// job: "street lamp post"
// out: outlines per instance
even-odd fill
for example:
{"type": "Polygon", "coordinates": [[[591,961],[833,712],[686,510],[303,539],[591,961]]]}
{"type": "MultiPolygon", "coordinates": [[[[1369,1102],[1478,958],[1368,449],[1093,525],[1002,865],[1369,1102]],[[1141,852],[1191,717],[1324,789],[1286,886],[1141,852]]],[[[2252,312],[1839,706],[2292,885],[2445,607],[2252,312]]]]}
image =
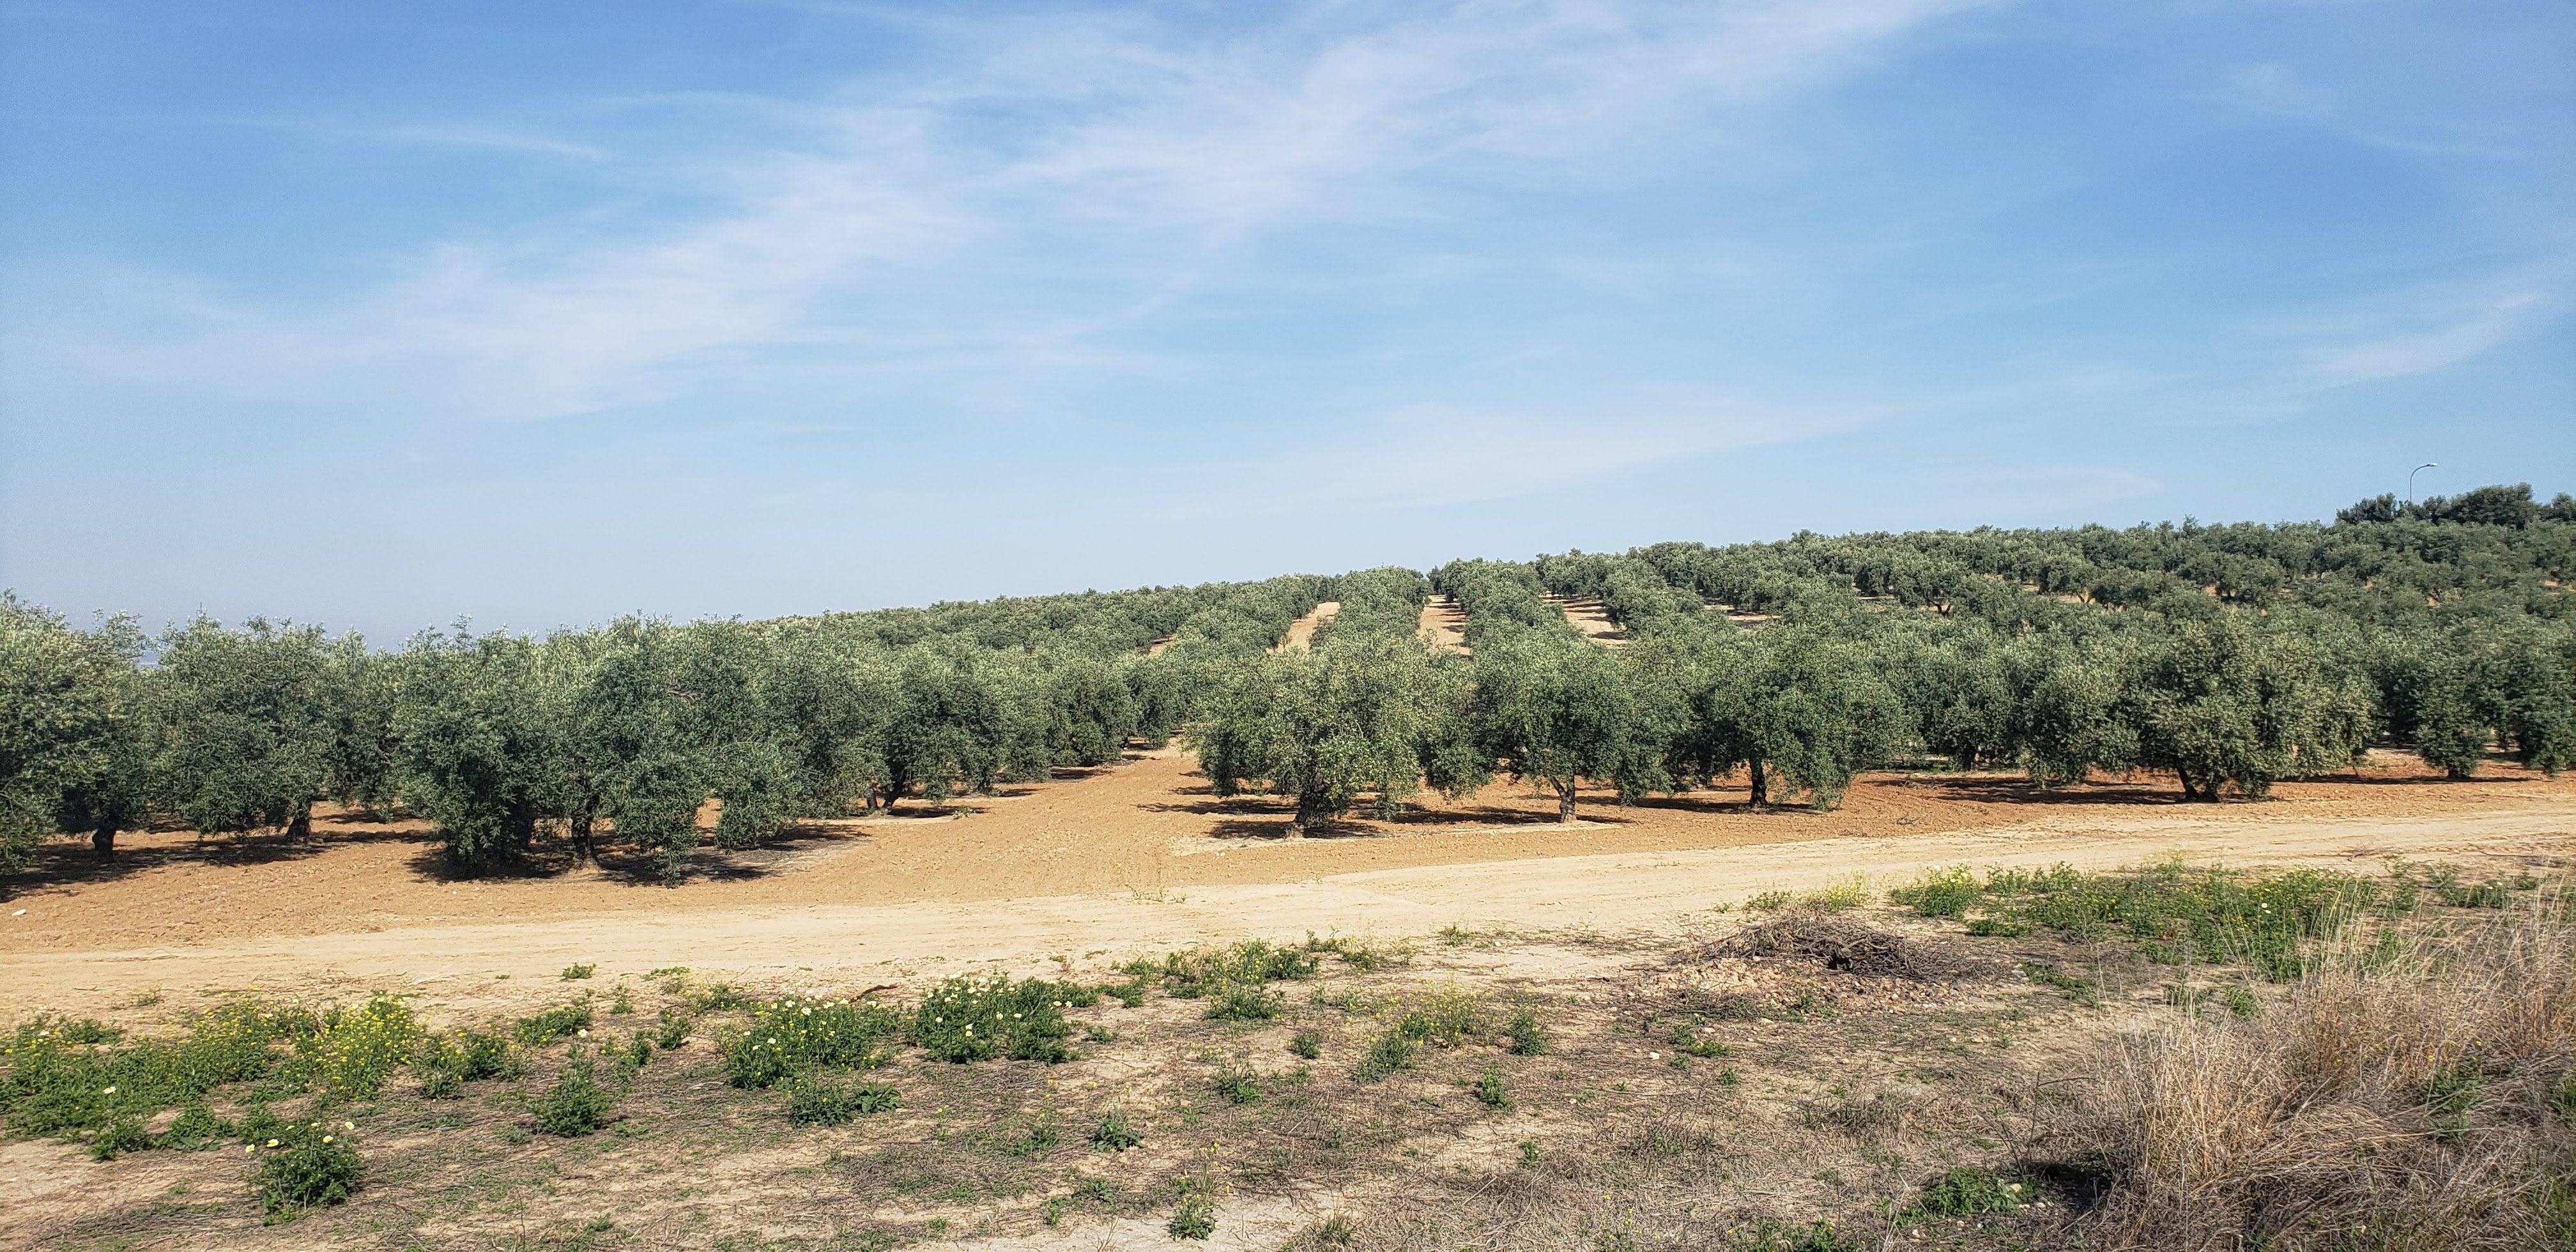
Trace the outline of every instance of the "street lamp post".
{"type": "Polygon", "coordinates": [[[2438,467],[2438,463],[2427,462],[2410,471],[2407,487],[2406,500],[2410,507],[2414,503],[2413,486],[2416,474],[2420,473],[2422,469],[2438,467]]]}

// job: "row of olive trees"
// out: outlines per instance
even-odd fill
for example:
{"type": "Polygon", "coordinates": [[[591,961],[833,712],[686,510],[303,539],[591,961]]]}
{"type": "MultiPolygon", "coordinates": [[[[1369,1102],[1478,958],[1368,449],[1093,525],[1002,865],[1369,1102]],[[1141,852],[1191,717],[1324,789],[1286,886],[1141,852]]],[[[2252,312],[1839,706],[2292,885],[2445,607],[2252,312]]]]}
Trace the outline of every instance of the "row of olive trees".
{"type": "Polygon", "coordinates": [[[678,874],[700,839],[699,813],[716,801],[715,841],[728,847],[755,844],[797,818],[890,807],[910,795],[935,798],[1117,759],[1132,737],[1160,741],[1198,714],[1211,674],[1265,648],[1313,603],[1325,580],[1295,578],[1182,593],[994,602],[991,615],[942,605],[935,634],[877,615],[678,625],[637,619],[540,638],[503,634],[424,634],[398,653],[370,653],[357,638],[254,620],[237,631],[203,619],[150,639],[122,618],[86,631],[9,597],[0,608],[0,868],[20,863],[47,834],[82,831],[106,857],[119,831],[165,821],[211,835],[271,830],[306,835],[316,803],[401,804],[437,825],[459,866],[521,854],[544,828],[561,831],[585,860],[605,833],[678,874]],[[1173,646],[1148,656],[1141,635],[1169,628],[1173,646]]]}
{"type": "MultiPolygon", "coordinates": [[[[2275,781],[2348,768],[2390,727],[2431,744],[2435,725],[2457,727],[2462,775],[2489,743],[2503,743],[2536,768],[2563,769],[2576,749],[2576,648],[2562,631],[2496,641],[2479,662],[2492,681],[2466,681],[2405,640],[2370,646],[2329,619],[2213,612],[2174,618],[2143,614],[2098,622],[2092,631],[2003,635],[1980,625],[1846,612],[1739,632],[1708,613],[1673,619],[1617,651],[1584,642],[1557,622],[1485,629],[1470,658],[1387,635],[1345,636],[1305,656],[1275,657],[1237,675],[1189,740],[1220,793],[1262,789],[1295,799],[1292,828],[1300,832],[1365,802],[1387,812],[1425,785],[1455,795],[1501,774],[1543,788],[1570,821],[1580,787],[1605,786],[1623,799],[1703,788],[1741,772],[1753,804],[1799,800],[1829,809],[1860,770],[1938,755],[1965,767],[2020,767],[2044,785],[2146,769],[2172,774],[2189,800],[2265,794],[2275,781]],[[2386,684],[2402,670],[2417,694],[2401,709],[2386,684]]],[[[1527,603],[1512,578],[1442,579],[1476,603],[1527,603]]]]}

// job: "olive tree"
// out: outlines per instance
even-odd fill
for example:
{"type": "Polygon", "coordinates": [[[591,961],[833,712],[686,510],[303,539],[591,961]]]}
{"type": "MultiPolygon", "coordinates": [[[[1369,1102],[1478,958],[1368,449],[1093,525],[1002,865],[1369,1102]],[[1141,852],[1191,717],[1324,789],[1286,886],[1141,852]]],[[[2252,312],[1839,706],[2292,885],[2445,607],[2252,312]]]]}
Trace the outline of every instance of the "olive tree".
{"type": "Polygon", "coordinates": [[[2083,781],[2095,768],[2116,771],[2130,769],[2138,753],[2135,729],[2124,717],[2120,700],[2122,667],[2116,639],[2107,636],[2080,642],[2057,634],[2016,640],[2007,650],[2006,673],[2011,699],[2010,739],[2027,774],[2042,787],[2083,781]]]}
{"type": "Polygon", "coordinates": [[[110,855],[116,830],[139,819],[142,801],[138,658],[143,638],[128,619],[112,619],[93,632],[76,631],[57,616],[0,591],[0,871],[19,868],[40,840],[72,820],[90,832],[97,855],[110,855]]]}
{"type": "Polygon", "coordinates": [[[1288,834],[1299,838],[1373,794],[1377,812],[1390,816],[1424,781],[1457,795],[1491,777],[1470,752],[1461,752],[1458,720],[1465,693],[1462,670],[1437,659],[1418,641],[1379,634],[1354,634],[1310,651],[1248,657],[1202,719],[1183,734],[1218,795],[1231,796],[1253,787],[1295,799],[1288,834]]]}
{"type": "MultiPolygon", "coordinates": [[[[2265,795],[2276,780],[2350,766],[2364,748],[2372,710],[2357,673],[2293,626],[2261,630],[2232,614],[2162,622],[2153,641],[2135,652],[2123,695],[2139,733],[2138,764],[2174,771],[2188,801],[2214,801],[2226,790],[2253,797],[2265,795]]],[[[2332,650],[2349,656],[2355,648],[2332,650]]]]}
{"type": "Polygon", "coordinates": [[[973,663],[924,645],[908,649],[897,664],[893,703],[885,734],[882,777],[874,806],[891,811],[898,800],[915,793],[941,803],[959,790],[986,791],[1001,777],[1012,734],[1008,712],[992,683],[973,663]]]}
{"type": "Polygon", "coordinates": [[[561,741],[546,706],[548,694],[538,644],[523,637],[494,633],[477,636],[461,628],[454,634],[425,634],[415,639],[398,661],[392,720],[400,746],[396,767],[399,788],[407,804],[438,827],[445,839],[447,860],[460,867],[476,867],[525,852],[559,791],[561,741]]]}
{"type": "Polygon", "coordinates": [[[1636,796],[1658,754],[1641,733],[1627,675],[1608,649],[1561,632],[1531,630],[1512,633],[1494,632],[1474,657],[1474,721],[1488,757],[1516,780],[1537,782],[1556,796],[1560,821],[1574,821],[1578,788],[1584,778],[1612,780],[1626,799],[1636,796]]]}
{"type": "Polygon", "coordinates": [[[152,693],[151,785],[158,803],[206,835],[278,828],[295,838],[309,834],[312,807],[329,790],[337,744],[335,649],[320,629],[252,618],[237,632],[202,617],[162,635],[152,693]]]}
{"type": "Polygon", "coordinates": [[[1761,658],[1752,692],[1747,741],[1754,804],[1769,802],[1773,774],[1789,796],[1804,794],[1810,806],[1820,811],[1836,808],[1855,773],[1890,756],[1904,742],[1909,720],[1901,701],[1881,675],[1883,664],[1870,647],[1833,628],[1784,623],[1756,634],[1761,658]]]}

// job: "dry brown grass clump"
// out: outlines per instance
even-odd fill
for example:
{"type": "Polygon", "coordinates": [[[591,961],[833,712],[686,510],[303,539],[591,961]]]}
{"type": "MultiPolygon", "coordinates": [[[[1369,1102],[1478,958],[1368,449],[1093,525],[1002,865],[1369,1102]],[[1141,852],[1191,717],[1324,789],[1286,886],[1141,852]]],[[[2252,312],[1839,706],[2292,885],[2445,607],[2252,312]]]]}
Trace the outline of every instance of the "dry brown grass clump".
{"type": "Polygon", "coordinates": [[[2344,947],[2254,1021],[2188,1021],[2125,1043],[2107,1069],[2087,1136],[2109,1170],[2110,1188],[2088,1223],[2110,1246],[2167,1249],[2307,1248],[2440,1249],[2576,1247],[2576,939],[2564,893],[2552,890],[2523,908],[2462,934],[2344,947]]]}

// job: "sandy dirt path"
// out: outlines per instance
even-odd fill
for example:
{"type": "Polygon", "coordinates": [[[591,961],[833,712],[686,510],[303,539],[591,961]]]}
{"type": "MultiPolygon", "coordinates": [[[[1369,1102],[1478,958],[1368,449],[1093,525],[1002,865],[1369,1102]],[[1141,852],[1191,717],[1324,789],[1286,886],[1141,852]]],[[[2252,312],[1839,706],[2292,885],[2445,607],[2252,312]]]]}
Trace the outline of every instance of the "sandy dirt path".
{"type": "Polygon", "coordinates": [[[1317,603],[1314,608],[1291,624],[1283,638],[1270,650],[1274,653],[1289,651],[1306,651],[1311,645],[1312,639],[1318,630],[1337,616],[1342,606],[1338,601],[1325,601],[1317,603]]]}
{"type": "Polygon", "coordinates": [[[1520,930],[1657,930],[1764,890],[1810,888],[1861,874],[1884,887],[1937,864],[2118,866],[2175,854],[2242,864],[2291,862],[2375,866],[2380,858],[2553,860],[2576,850],[2576,817],[2560,806],[2415,818],[2272,818],[2233,813],[2154,816],[1886,838],[1853,837],[1729,848],[1573,856],[1339,873],[1297,881],[1196,886],[1183,891],[990,900],[633,913],[491,924],[419,926],[78,952],[12,950],[0,955],[0,1018],[115,1001],[148,989],[257,987],[347,993],[380,988],[416,988],[452,1005],[503,998],[574,963],[597,963],[606,977],[680,965],[780,985],[836,985],[934,975],[995,963],[1031,969],[1056,956],[1078,959],[1251,935],[1294,937],[1308,932],[1413,935],[1452,925],[1520,930]]]}

